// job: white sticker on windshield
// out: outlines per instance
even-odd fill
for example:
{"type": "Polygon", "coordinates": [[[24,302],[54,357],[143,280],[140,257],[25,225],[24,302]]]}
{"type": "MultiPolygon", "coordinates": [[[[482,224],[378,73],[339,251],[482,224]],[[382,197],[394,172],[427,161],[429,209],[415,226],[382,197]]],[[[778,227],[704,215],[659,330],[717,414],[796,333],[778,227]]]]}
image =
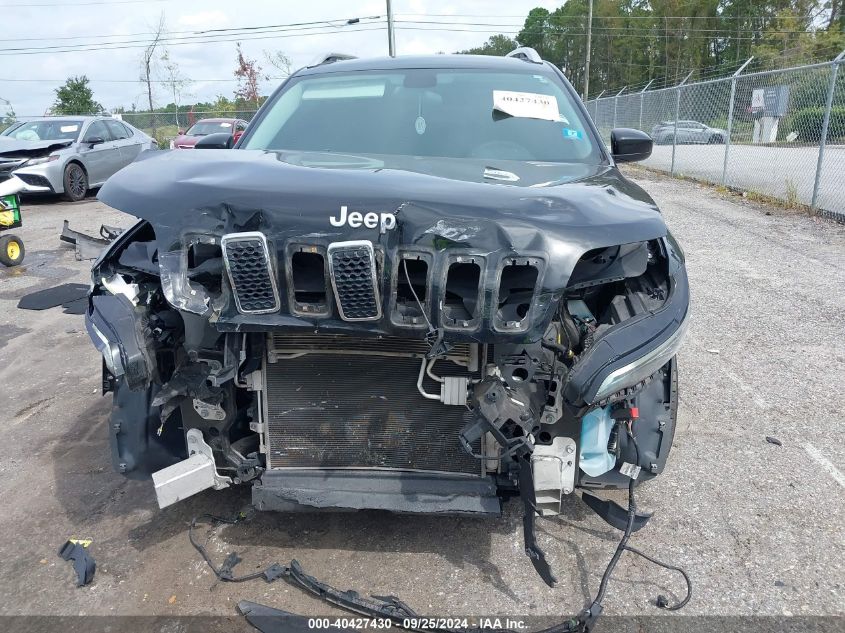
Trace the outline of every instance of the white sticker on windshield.
{"type": "Polygon", "coordinates": [[[221,122],[219,127],[228,128],[232,127],[232,124],[228,122],[221,122]]]}
{"type": "Polygon", "coordinates": [[[60,132],[63,133],[68,133],[75,132],[79,130],[79,126],[77,125],[63,125],[65,126],[60,126],[60,132]]]}
{"type": "Polygon", "coordinates": [[[530,118],[562,122],[568,124],[568,120],[559,113],[557,101],[555,96],[536,93],[531,93],[493,90],[493,109],[515,117],[530,118]]]}

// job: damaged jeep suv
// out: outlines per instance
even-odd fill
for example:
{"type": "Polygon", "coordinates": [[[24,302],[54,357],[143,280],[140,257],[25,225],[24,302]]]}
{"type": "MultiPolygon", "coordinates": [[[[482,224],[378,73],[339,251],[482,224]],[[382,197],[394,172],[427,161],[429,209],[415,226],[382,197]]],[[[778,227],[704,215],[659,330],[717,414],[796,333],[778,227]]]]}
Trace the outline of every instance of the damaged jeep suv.
{"type": "Polygon", "coordinates": [[[689,300],[683,254],[648,194],[622,176],[615,163],[649,157],[652,139],[638,130],[613,129],[608,152],[576,93],[559,70],[547,63],[520,57],[435,56],[325,62],[296,72],[267,100],[233,150],[226,134],[205,137],[194,152],[147,153],[110,179],[99,193],[100,201],[141,219],[112,243],[95,264],[86,327],[103,357],[104,389],[114,397],[110,431],[115,469],[132,478],[152,478],[162,508],[207,488],[247,485],[259,510],[330,508],[497,515],[503,498],[520,496],[526,508],[526,549],[546,582],[553,580],[534,541],[534,516],[557,514],[565,494],[617,487],[652,478],[664,469],[674,434],[677,403],[676,355],[686,329],[689,300]]]}

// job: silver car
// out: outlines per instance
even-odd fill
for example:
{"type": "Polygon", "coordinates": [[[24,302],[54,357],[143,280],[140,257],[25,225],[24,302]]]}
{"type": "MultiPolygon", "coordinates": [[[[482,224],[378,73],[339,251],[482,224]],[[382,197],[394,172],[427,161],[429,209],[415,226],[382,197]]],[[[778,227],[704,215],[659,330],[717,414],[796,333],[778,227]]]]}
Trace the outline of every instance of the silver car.
{"type": "Polygon", "coordinates": [[[0,139],[0,182],[17,178],[21,193],[57,193],[72,201],[82,200],[89,190],[100,186],[112,175],[130,163],[144,150],[159,148],[154,138],[122,121],[105,116],[66,116],[62,117],[46,117],[25,122],[0,139]]]}
{"type": "Polygon", "coordinates": [[[656,145],[673,144],[673,137],[677,134],[676,144],[724,144],[728,134],[725,129],[711,127],[701,122],[689,120],[678,120],[677,127],[674,121],[663,121],[653,127],[651,135],[656,145]]]}

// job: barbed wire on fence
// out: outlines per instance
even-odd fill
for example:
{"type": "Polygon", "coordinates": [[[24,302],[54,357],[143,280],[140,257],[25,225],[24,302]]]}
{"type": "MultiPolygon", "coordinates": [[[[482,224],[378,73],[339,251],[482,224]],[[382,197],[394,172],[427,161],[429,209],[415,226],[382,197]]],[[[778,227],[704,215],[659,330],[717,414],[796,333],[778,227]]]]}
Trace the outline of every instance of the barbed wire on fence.
{"type": "Polygon", "coordinates": [[[635,92],[628,90],[607,91],[584,103],[604,142],[609,144],[611,130],[618,127],[634,128],[650,133],[655,145],[651,156],[643,164],[675,176],[688,177],[781,200],[789,206],[804,205],[845,222],[845,135],[845,50],[834,59],[826,62],[781,69],[744,73],[748,60],[730,75],[650,90],[648,85],[635,92]]]}

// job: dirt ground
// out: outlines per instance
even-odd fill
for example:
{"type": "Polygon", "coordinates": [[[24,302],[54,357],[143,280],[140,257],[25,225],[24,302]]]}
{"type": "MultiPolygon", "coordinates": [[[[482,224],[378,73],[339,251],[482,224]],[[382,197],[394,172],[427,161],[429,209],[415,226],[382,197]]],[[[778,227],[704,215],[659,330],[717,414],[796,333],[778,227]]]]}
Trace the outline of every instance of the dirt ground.
{"type": "MultiPolygon", "coordinates": [[[[686,253],[693,299],[691,331],[679,356],[681,397],[675,445],[665,474],[639,491],[639,506],[656,512],[649,525],[631,539],[634,546],[689,571],[695,594],[678,621],[697,615],[736,616],[816,615],[845,617],[845,432],[845,227],[718,195],[710,188],[635,171],[631,175],[654,196],[686,253]],[[766,442],[766,435],[779,439],[783,446],[766,442]]],[[[100,395],[100,358],[88,340],[82,317],[64,314],[59,308],[38,312],[17,310],[17,299],[30,292],[70,281],[87,283],[90,263],[75,261],[73,249],[57,240],[65,218],[77,229],[96,233],[101,223],[127,226],[132,219],[91,199],[78,203],[24,201],[25,264],[18,269],[0,269],[0,419],[4,439],[0,462],[0,586],[2,615],[223,615],[223,630],[241,630],[235,604],[243,598],[308,615],[343,614],[284,582],[219,583],[187,540],[190,518],[204,513],[233,514],[249,504],[249,490],[208,491],[160,512],[150,482],[129,481],[112,471],[106,429],[110,401],[100,395]],[[70,536],[90,537],[98,571],[92,585],[76,589],[71,566],[56,555],[57,548],[70,536]]],[[[263,512],[239,525],[198,530],[218,564],[234,549],[244,560],[235,570],[242,574],[296,558],[309,573],[340,588],[355,588],[363,594],[395,594],[423,614],[557,616],[577,612],[594,593],[619,536],[573,496],[559,517],[539,520],[539,538],[561,582],[554,590],[542,584],[522,551],[520,504],[511,501],[500,519],[399,516],[376,512],[290,515],[263,512]]],[[[684,585],[678,576],[626,555],[609,586],[606,615],[661,615],[653,604],[656,594],[679,598],[684,585]]]]}

